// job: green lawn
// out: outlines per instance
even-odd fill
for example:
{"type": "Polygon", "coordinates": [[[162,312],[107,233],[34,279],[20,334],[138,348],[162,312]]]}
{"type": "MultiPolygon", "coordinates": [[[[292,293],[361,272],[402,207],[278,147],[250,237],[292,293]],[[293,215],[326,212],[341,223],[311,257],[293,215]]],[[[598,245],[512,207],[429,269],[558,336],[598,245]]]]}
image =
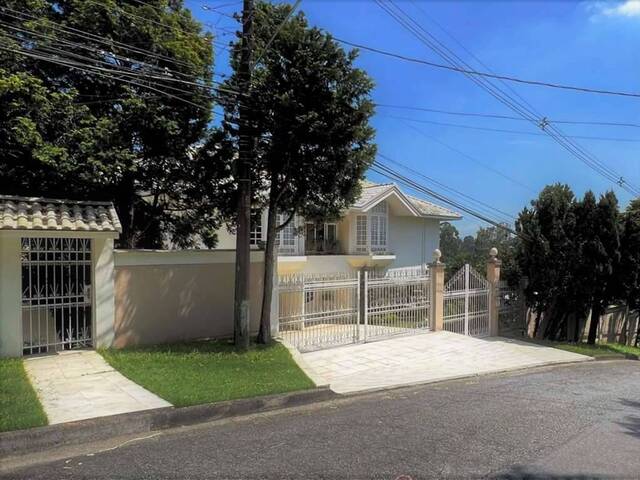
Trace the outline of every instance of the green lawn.
{"type": "Polygon", "coordinates": [[[606,356],[615,354],[626,355],[634,355],[640,359],[640,347],[635,347],[612,343],[608,343],[593,345],[582,343],[577,343],[579,344],[546,341],[544,342],[538,342],[552,347],[579,354],[595,357],[606,356]]]}
{"type": "Polygon", "coordinates": [[[176,406],[185,406],[308,389],[315,385],[297,365],[286,348],[277,343],[267,346],[252,346],[249,351],[242,353],[236,352],[230,343],[211,341],[116,350],[108,349],[99,351],[106,361],[125,376],[176,406]]]}
{"type": "Polygon", "coordinates": [[[0,360],[0,431],[17,430],[46,425],[48,421],[43,409],[28,379],[21,359],[9,358],[0,360]]]}

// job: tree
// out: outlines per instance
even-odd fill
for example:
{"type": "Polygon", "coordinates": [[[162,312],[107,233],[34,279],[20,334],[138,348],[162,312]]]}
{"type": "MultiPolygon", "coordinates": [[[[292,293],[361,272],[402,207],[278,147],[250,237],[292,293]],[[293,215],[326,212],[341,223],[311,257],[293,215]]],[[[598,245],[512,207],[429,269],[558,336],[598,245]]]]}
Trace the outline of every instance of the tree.
{"type": "Polygon", "coordinates": [[[181,246],[192,246],[200,237],[210,245],[216,241],[212,233],[216,226],[217,214],[210,196],[194,187],[207,164],[197,164],[194,148],[203,138],[210,120],[213,54],[210,35],[204,33],[180,0],[95,0],[6,0],[0,14],[0,20],[12,27],[1,32],[0,39],[6,48],[0,51],[2,89],[0,109],[5,116],[0,127],[7,142],[0,142],[0,185],[4,193],[82,199],[89,198],[114,201],[123,226],[119,245],[129,247],[162,247],[165,241],[181,246]]]}
{"type": "MultiPolygon", "coordinates": [[[[618,272],[622,294],[630,310],[640,312],[640,200],[636,199],[631,202],[623,215],[621,235],[621,256],[619,272],[618,272]]],[[[640,322],[638,322],[636,337],[636,346],[640,341],[640,322]]]]}
{"type": "MultiPolygon", "coordinates": [[[[256,5],[255,30],[255,47],[259,60],[254,66],[251,95],[247,100],[229,97],[225,104],[225,115],[228,129],[237,123],[239,103],[248,102],[252,115],[252,126],[257,138],[254,178],[264,184],[265,202],[268,209],[264,286],[259,343],[270,340],[270,316],[277,233],[298,215],[311,219],[337,218],[359,195],[361,181],[375,154],[375,147],[372,143],[374,132],[368,123],[374,109],[369,96],[373,83],[364,71],[353,66],[358,52],[346,52],[327,33],[309,25],[303,12],[289,17],[291,6],[260,3],[256,5]]],[[[238,73],[240,49],[236,44],[231,62],[234,73],[225,86],[235,91],[240,81],[238,73]]]]}
{"type": "Polygon", "coordinates": [[[619,214],[617,198],[613,192],[609,191],[602,196],[597,205],[596,212],[597,228],[591,232],[593,248],[589,251],[591,255],[587,257],[593,271],[593,291],[590,326],[588,334],[588,344],[595,344],[600,317],[608,305],[615,299],[619,297],[618,284],[615,276],[620,264],[620,251],[619,214]]]}
{"type": "Polygon", "coordinates": [[[544,188],[537,199],[531,202],[531,208],[525,208],[519,216],[516,227],[520,239],[517,246],[516,257],[520,272],[529,279],[524,292],[527,303],[535,313],[534,337],[548,337],[558,323],[562,320],[562,297],[566,292],[566,288],[571,282],[571,274],[573,263],[575,221],[575,197],[568,185],[554,184],[544,188]]]}

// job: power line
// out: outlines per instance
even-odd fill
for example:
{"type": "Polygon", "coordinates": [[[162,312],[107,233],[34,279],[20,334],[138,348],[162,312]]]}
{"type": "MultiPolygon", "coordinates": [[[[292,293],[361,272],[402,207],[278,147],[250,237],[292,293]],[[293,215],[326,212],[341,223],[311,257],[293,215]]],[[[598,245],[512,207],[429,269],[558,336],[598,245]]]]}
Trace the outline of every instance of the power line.
{"type": "Polygon", "coordinates": [[[493,219],[444,195],[420,184],[378,161],[374,161],[374,165],[370,168],[377,173],[386,177],[393,181],[396,181],[416,191],[420,192],[433,198],[454,208],[462,211],[472,216],[501,229],[505,230],[514,235],[521,237],[519,233],[504,224],[493,219]]]}
{"type": "Polygon", "coordinates": [[[496,213],[509,223],[518,219],[513,215],[490,205],[485,202],[474,198],[427,175],[393,159],[383,154],[378,153],[378,156],[383,159],[429,182],[447,190],[455,195],[466,199],[483,207],[484,210],[489,212],[493,211],[494,216],[496,213]]]}
{"type": "MultiPolygon", "coordinates": [[[[511,120],[523,122],[528,120],[521,117],[497,114],[486,113],[468,112],[454,111],[422,107],[403,105],[380,103],[373,103],[377,107],[397,109],[418,111],[443,114],[456,116],[473,117],[487,118],[511,120]]],[[[626,127],[640,128],[640,124],[619,122],[582,121],[570,120],[557,120],[548,118],[548,123],[563,124],[586,125],[626,127]]]]}
{"type": "Polygon", "coordinates": [[[453,68],[464,73],[467,77],[495,98],[521,116],[540,128],[571,154],[610,181],[633,195],[638,195],[639,190],[628,183],[624,178],[602,163],[593,155],[572,140],[567,138],[556,126],[544,123],[545,119],[531,107],[527,107],[496,85],[483,76],[478,76],[468,73],[474,70],[445,45],[409,16],[391,0],[387,2],[395,7],[395,11],[380,0],[375,0],[378,5],[408,31],[447,62],[453,68]]]}
{"type": "Polygon", "coordinates": [[[488,73],[475,70],[450,66],[393,52],[388,51],[339,38],[332,37],[337,41],[355,48],[410,62],[471,75],[496,79],[519,83],[545,87],[569,90],[587,93],[640,98],[640,93],[617,91],[575,86],[532,80],[527,80],[516,77],[488,73]]]}
{"type": "MultiPolygon", "coordinates": [[[[515,130],[502,129],[459,124],[418,119],[407,117],[402,117],[391,115],[381,115],[383,117],[420,123],[466,129],[491,132],[524,135],[548,137],[548,135],[544,133],[515,130]]],[[[566,138],[582,139],[603,141],[626,142],[640,142],[640,139],[621,138],[613,137],[583,136],[577,135],[567,135],[566,138]]]]}
{"type": "Polygon", "coordinates": [[[288,13],[283,20],[278,26],[264,47],[259,54],[257,59],[253,62],[253,66],[254,65],[258,64],[261,59],[277,36],[286,23],[293,14],[300,4],[302,0],[296,0],[295,4],[291,7],[288,13]]]}
{"type": "Polygon", "coordinates": [[[408,128],[412,129],[424,137],[439,144],[453,152],[473,162],[518,186],[532,193],[536,193],[536,190],[528,185],[514,178],[507,175],[500,170],[495,168],[488,164],[458,149],[435,137],[428,135],[421,130],[413,126],[403,122],[408,128]]]}

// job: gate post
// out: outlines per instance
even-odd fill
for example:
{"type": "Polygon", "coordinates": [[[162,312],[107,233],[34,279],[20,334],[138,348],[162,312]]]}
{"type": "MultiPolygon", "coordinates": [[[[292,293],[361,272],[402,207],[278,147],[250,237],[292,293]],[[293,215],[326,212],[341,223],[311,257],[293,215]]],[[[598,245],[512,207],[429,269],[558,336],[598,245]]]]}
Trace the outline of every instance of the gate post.
{"type": "Polygon", "coordinates": [[[498,296],[499,292],[500,273],[501,261],[497,257],[498,251],[494,246],[489,253],[490,257],[487,262],[487,280],[489,283],[489,336],[497,336],[499,333],[499,300],[498,296]]]}
{"type": "Polygon", "coordinates": [[[435,249],[433,255],[433,262],[429,264],[430,280],[430,329],[433,331],[443,330],[444,302],[444,280],[445,264],[440,262],[441,254],[440,249],[435,249]]]}

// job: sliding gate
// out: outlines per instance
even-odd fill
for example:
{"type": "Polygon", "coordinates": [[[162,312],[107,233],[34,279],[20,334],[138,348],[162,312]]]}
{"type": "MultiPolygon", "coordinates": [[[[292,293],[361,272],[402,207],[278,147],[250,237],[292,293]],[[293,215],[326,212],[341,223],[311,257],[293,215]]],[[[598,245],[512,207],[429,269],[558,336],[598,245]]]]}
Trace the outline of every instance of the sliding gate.
{"type": "Polygon", "coordinates": [[[478,337],[488,336],[490,332],[490,318],[489,314],[490,296],[490,283],[467,263],[446,283],[444,290],[444,302],[443,329],[455,333],[478,337]]]}
{"type": "Polygon", "coordinates": [[[313,275],[289,275],[280,277],[278,293],[279,323],[279,336],[300,350],[305,351],[386,338],[394,335],[416,333],[427,330],[429,326],[430,302],[430,286],[428,272],[424,269],[397,269],[391,272],[338,273],[313,275]]]}

